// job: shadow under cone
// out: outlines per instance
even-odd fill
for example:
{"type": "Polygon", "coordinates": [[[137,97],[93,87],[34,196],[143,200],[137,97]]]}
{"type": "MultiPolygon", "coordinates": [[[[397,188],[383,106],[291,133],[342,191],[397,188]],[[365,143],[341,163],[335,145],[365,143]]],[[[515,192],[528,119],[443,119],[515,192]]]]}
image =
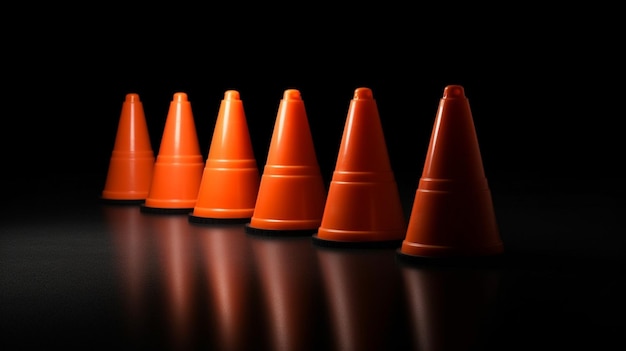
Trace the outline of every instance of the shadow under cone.
{"type": "Polygon", "coordinates": [[[230,90],[225,92],[220,108],[201,182],[195,207],[189,218],[190,222],[203,223],[248,223],[254,210],[260,180],[258,167],[254,155],[243,105],[238,91],[230,90]]]}
{"type": "Polygon", "coordinates": [[[398,189],[390,162],[376,102],[370,88],[357,88],[351,101],[335,168],[329,188],[320,228],[313,237],[315,243],[323,245],[342,246],[400,246],[406,232],[406,224],[398,189]]]}
{"type": "Polygon", "coordinates": [[[445,88],[443,96],[440,102],[421,178],[416,192],[405,239],[397,253],[410,257],[435,257],[439,258],[497,256],[503,252],[503,247],[495,217],[490,190],[485,175],[470,106],[463,87],[458,85],[450,85],[445,88]]]}
{"type": "Polygon", "coordinates": [[[191,106],[186,93],[175,93],[171,101],[158,155],[154,166],[153,177],[149,194],[141,208],[141,212],[166,213],[182,213],[187,214],[192,211],[196,203],[204,165],[203,158],[201,153],[191,106]]]}
{"type": "Polygon", "coordinates": [[[259,189],[254,211],[250,223],[246,224],[246,231],[251,234],[272,235],[312,235],[320,225],[326,196],[326,190],[317,159],[304,104],[299,91],[294,89],[289,89],[284,92],[284,96],[280,103],[267,158],[259,189]]]}
{"type": "Polygon", "coordinates": [[[143,107],[138,94],[130,93],[125,96],[119,121],[114,147],[110,161],[105,185],[101,197],[104,202],[126,204],[140,204],[144,202],[149,193],[155,158],[151,144],[143,107]]]}

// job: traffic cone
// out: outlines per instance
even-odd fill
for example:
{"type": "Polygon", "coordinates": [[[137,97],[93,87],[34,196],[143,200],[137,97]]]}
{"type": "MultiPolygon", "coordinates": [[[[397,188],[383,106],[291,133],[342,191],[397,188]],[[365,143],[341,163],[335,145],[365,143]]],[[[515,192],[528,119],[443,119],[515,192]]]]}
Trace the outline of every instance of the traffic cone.
{"type": "Polygon", "coordinates": [[[353,99],[350,104],[335,169],[329,188],[321,225],[313,239],[315,244],[337,246],[390,246],[399,247],[406,233],[406,224],[398,189],[390,162],[376,102],[371,89],[362,87],[355,90],[353,99]]]}
{"type": "Polygon", "coordinates": [[[198,197],[194,210],[189,216],[189,221],[196,223],[248,223],[254,210],[260,180],[258,167],[254,155],[243,105],[238,91],[230,90],[225,92],[224,97],[221,103],[212,140],[199,189],[198,197]]]}
{"type": "Polygon", "coordinates": [[[143,107],[138,94],[130,93],[125,96],[120,117],[113,151],[109,164],[108,172],[101,198],[103,202],[121,204],[142,204],[148,195],[152,177],[155,158],[151,144],[143,107]]]}
{"type": "Polygon", "coordinates": [[[186,93],[179,92],[174,94],[169,109],[159,151],[154,167],[154,171],[149,194],[141,208],[141,212],[172,214],[189,214],[194,208],[196,203],[204,165],[190,103],[186,93]]]}
{"type": "Polygon", "coordinates": [[[503,253],[503,247],[495,217],[490,190],[485,175],[470,106],[463,87],[459,85],[449,85],[444,89],[443,97],[440,101],[421,178],[416,192],[405,239],[398,251],[400,258],[438,258],[497,257],[503,253]]]}
{"type": "Polygon", "coordinates": [[[271,141],[267,159],[261,179],[254,211],[250,221],[246,226],[246,232],[251,234],[268,235],[310,235],[316,232],[321,222],[326,195],[325,186],[317,159],[311,134],[304,103],[298,90],[294,89],[284,90],[284,95],[280,103],[271,141]]]}

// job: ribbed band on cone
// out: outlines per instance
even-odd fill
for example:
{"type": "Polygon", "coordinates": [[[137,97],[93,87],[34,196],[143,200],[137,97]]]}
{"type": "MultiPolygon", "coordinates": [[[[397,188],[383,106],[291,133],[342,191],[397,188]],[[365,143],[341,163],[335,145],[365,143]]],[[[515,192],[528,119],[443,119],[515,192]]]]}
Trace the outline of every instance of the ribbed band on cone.
{"type": "Polygon", "coordinates": [[[266,165],[260,186],[254,213],[250,223],[250,227],[269,230],[303,230],[316,229],[320,226],[326,192],[318,167],[302,166],[278,166],[266,165]]]}
{"type": "Polygon", "coordinates": [[[282,230],[286,231],[313,230],[318,228],[320,224],[326,196],[326,190],[317,160],[304,105],[300,92],[294,89],[289,89],[284,92],[283,98],[280,103],[277,117],[266,163],[260,184],[254,212],[249,227],[266,230],[282,230]]]}
{"type": "Polygon", "coordinates": [[[193,209],[196,203],[204,165],[203,160],[201,155],[193,156],[159,156],[154,166],[154,174],[150,193],[145,202],[145,207],[164,208],[184,208],[193,209]]]}
{"type": "Polygon", "coordinates": [[[421,179],[417,190],[405,239],[400,249],[401,253],[408,255],[430,257],[449,257],[495,255],[503,252],[503,245],[500,238],[490,194],[485,182],[470,184],[465,183],[459,184],[452,181],[448,181],[421,179]]]}
{"type": "Polygon", "coordinates": [[[385,241],[402,240],[406,233],[406,226],[397,187],[392,172],[376,173],[335,172],[329,189],[326,206],[321,224],[316,235],[318,239],[353,242],[372,241],[385,241]]]}
{"type": "Polygon", "coordinates": [[[254,210],[259,184],[259,178],[256,160],[250,159],[246,160],[208,160],[204,170],[197,202],[193,211],[193,216],[212,218],[251,218],[254,210]]]}
{"type": "Polygon", "coordinates": [[[497,255],[503,252],[503,246],[499,234],[490,192],[483,168],[481,156],[468,100],[465,96],[463,86],[452,85],[445,88],[443,97],[440,102],[422,174],[415,197],[406,235],[399,252],[406,255],[430,257],[447,257],[497,255]]]}
{"type": "Polygon", "coordinates": [[[149,193],[155,158],[152,151],[118,151],[114,150],[111,157],[109,167],[106,183],[102,195],[102,199],[123,200],[143,200],[147,197],[149,193]]]}
{"type": "Polygon", "coordinates": [[[316,239],[353,242],[382,241],[401,241],[405,236],[406,224],[396,182],[391,168],[377,106],[370,88],[357,88],[351,102],[333,177],[330,184],[321,226],[318,230],[316,239]]]}

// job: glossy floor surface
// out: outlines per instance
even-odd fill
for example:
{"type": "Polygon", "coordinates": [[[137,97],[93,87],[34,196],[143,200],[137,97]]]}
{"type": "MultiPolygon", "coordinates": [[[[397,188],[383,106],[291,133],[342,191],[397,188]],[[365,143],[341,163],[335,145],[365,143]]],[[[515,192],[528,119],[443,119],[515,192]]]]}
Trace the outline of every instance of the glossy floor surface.
{"type": "MultiPolygon", "coordinates": [[[[189,223],[187,215],[158,215],[142,213],[137,206],[107,206],[96,199],[97,189],[86,185],[99,183],[71,178],[36,181],[28,193],[39,194],[36,198],[15,197],[12,207],[4,211],[0,228],[0,343],[3,350],[41,349],[55,346],[63,349],[238,350],[481,350],[616,349],[624,345],[626,277],[621,251],[625,241],[614,233],[623,227],[623,209],[605,195],[587,194],[586,201],[594,206],[571,205],[566,195],[537,198],[527,192],[497,188],[496,202],[507,251],[504,261],[488,266],[453,265],[447,266],[399,261],[396,249],[334,249],[315,245],[309,237],[279,238],[249,235],[242,225],[201,225],[189,223]]],[[[18,184],[8,193],[21,195],[18,184]]]]}

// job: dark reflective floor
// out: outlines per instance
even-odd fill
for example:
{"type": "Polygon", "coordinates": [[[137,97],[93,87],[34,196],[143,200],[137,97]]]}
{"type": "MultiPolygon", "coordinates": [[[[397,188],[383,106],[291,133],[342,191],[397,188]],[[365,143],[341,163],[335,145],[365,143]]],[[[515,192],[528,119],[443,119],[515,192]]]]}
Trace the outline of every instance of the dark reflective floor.
{"type": "MultiPolygon", "coordinates": [[[[189,223],[187,215],[158,215],[142,213],[137,206],[111,206],[88,200],[90,191],[68,193],[58,188],[48,196],[22,200],[3,214],[0,229],[0,347],[4,350],[42,349],[54,346],[64,349],[239,350],[456,350],[618,349],[625,344],[626,283],[624,262],[618,255],[568,255],[519,249],[511,251],[498,265],[481,266],[412,264],[397,259],[395,249],[335,249],[316,246],[309,237],[279,238],[248,235],[242,225],[201,225],[189,223]]],[[[502,208],[503,228],[513,230],[515,206],[502,208]]],[[[525,217],[532,221],[532,215],[527,208],[525,217]]],[[[552,211],[554,216],[564,216],[562,211],[552,211]]],[[[561,240],[569,246],[562,236],[546,240],[561,240]]],[[[515,228],[532,226],[528,221],[515,228]]],[[[42,182],[40,188],[53,184],[42,182]]]]}

